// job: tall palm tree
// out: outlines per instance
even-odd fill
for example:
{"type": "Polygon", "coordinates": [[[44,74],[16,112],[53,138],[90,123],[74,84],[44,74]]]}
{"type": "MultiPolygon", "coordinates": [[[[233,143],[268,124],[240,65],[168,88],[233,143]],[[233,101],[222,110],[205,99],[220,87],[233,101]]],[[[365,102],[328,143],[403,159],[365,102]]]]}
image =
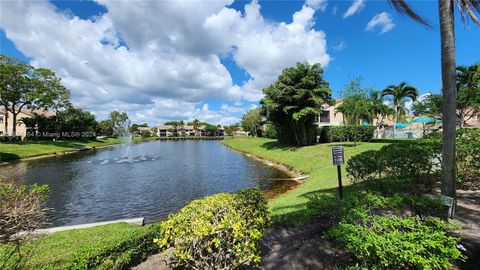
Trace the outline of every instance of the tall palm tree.
{"type": "Polygon", "coordinates": [[[388,96],[392,96],[392,100],[395,113],[395,119],[394,132],[396,129],[396,125],[399,121],[399,117],[402,113],[406,113],[405,104],[406,100],[410,99],[414,102],[417,98],[419,94],[418,95],[418,91],[415,87],[408,85],[405,81],[397,85],[391,85],[387,86],[387,88],[382,91],[382,97],[388,96]]]}
{"type": "MultiPolygon", "coordinates": [[[[441,54],[443,105],[443,116],[442,120],[443,130],[442,177],[442,186],[441,191],[442,195],[456,199],[456,195],[455,178],[456,174],[455,157],[456,121],[456,60],[454,30],[454,0],[439,0],[439,13],[441,46],[441,54]]],[[[470,18],[476,23],[480,25],[480,21],[474,13],[480,13],[480,2],[477,0],[456,0],[455,2],[464,22],[470,18]]],[[[417,14],[414,10],[409,7],[405,0],[388,0],[392,5],[400,14],[405,15],[426,26],[431,26],[428,22],[417,14]]],[[[455,202],[449,214],[452,217],[455,209],[455,202]]]]}

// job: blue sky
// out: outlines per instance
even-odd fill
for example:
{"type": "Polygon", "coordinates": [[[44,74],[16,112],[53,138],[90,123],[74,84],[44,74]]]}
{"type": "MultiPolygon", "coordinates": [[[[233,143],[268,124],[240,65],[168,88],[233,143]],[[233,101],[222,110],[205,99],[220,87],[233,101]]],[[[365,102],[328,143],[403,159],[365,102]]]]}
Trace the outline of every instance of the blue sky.
{"type": "MultiPolygon", "coordinates": [[[[261,89],[273,81],[282,69],[299,61],[320,62],[325,65],[325,77],[329,82],[336,98],[349,81],[360,76],[365,86],[382,89],[387,85],[405,81],[417,87],[421,93],[438,92],[441,86],[438,14],[436,1],[410,1],[413,7],[434,25],[432,30],[399,15],[384,1],[327,1],[323,0],[291,1],[236,1],[232,2],[209,2],[139,2],[67,1],[11,3],[2,1],[0,25],[1,53],[16,57],[36,65],[51,68],[64,78],[64,83],[71,89],[74,102],[79,106],[94,111],[101,120],[111,109],[126,110],[133,120],[156,125],[168,119],[190,120],[194,118],[226,124],[236,122],[245,110],[256,105],[261,97],[261,89]],[[245,7],[251,11],[247,16],[245,7]]],[[[456,13],[456,36],[457,64],[470,65],[480,60],[480,27],[472,23],[463,24],[456,13]]]]}

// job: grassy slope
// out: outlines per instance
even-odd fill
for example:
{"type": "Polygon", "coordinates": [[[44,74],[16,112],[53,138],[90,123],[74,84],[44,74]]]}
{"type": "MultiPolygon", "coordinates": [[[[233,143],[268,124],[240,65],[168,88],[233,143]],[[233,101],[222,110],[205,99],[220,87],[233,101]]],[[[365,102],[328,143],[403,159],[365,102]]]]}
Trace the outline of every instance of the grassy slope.
{"type": "MultiPolygon", "coordinates": [[[[117,223],[107,225],[84,229],[64,231],[42,237],[37,240],[29,242],[25,248],[28,250],[33,248],[33,255],[28,264],[28,269],[39,269],[48,265],[52,265],[61,268],[70,259],[74,258],[74,255],[83,249],[87,248],[103,246],[114,246],[121,242],[129,239],[133,236],[145,232],[147,227],[136,226],[125,223],[117,223]]],[[[1,246],[0,248],[0,255],[3,254],[1,246]]]]}
{"type": "MultiPolygon", "coordinates": [[[[310,200],[314,200],[316,195],[328,193],[335,195],[338,187],[337,172],[336,166],[332,166],[331,155],[331,146],[340,144],[321,144],[303,147],[284,147],[277,144],[274,140],[262,138],[245,138],[241,137],[223,141],[222,143],[235,149],[244,152],[250,153],[265,159],[280,163],[311,176],[306,181],[297,188],[286,193],[274,199],[269,202],[272,212],[275,221],[283,223],[306,223],[316,211],[307,207],[310,200]]],[[[343,143],[345,146],[346,159],[361,152],[372,149],[378,149],[386,144],[378,143],[361,143],[355,147],[348,143],[343,143]]],[[[349,183],[345,176],[345,166],[342,166],[343,181],[344,185],[348,185],[349,183]]]]}
{"type": "MultiPolygon", "coordinates": [[[[120,138],[106,138],[102,139],[85,141],[33,141],[7,142],[0,142],[0,161],[6,161],[35,156],[45,155],[60,152],[70,151],[82,147],[96,147],[122,143],[120,138]]],[[[142,141],[142,138],[135,138],[134,141],[142,141]]]]}

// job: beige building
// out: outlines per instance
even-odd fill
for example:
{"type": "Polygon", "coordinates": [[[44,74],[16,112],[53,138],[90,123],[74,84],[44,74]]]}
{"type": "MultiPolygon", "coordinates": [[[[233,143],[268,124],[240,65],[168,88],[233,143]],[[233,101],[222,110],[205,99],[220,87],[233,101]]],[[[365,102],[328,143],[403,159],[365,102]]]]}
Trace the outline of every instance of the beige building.
{"type": "Polygon", "coordinates": [[[315,117],[315,122],[319,127],[324,126],[335,126],[344,125],[345,121],[344,117],[342,113],[337,111],[336,108],[342,104],[342,100],[338,99],[334,105],[330,105],[326,103],[321,106],[321,113],[315,117]]]}
{"type": "MultiPolygon", "coordinates": [[[[26,137],[27,133],[27,129],[25,125],[22,120],[24,118],[30,118],[36,114],[41,115],[48,117],[55,116],[56,113],[45,110],[26,109],[22,109],[20,113],[17,116],[15,126],[16,124],[16,136],[21,137],[22,139],[26,137]]],[[[3,107],[0,111],[0,136],[13,136],[13,115],[10,111],[7,112],[3,107]],[[8,124],[7,122],[8,119],[8,124]]]]}

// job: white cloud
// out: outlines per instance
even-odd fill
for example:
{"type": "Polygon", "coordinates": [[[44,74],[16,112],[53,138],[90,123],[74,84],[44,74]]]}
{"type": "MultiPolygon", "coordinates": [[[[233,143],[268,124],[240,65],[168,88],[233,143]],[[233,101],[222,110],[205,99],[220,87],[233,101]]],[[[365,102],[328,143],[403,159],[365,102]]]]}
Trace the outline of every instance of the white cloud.
{"type": "Polygon", "coordinates": [[[343,18],[346,18],[351,16],[360,11],[365,5],[365,0],[354,0],[352,4],[343,15],[343,18]]]}
{"type": "Polygon", "coordinates": [[[306,5],[316,10],[325,11],[327,7],[328,3],[327,0],[306,0],[305,5],[306,5]]]}
{"type": "Polygon", "coordinates": [[[2,2],[0,26],[19,50],[32,59],[31,64],[51,68],[61,76],[65,85],[71,90],[74,103],[97,114],[101,118],[113,109],[127,111],[134,121],[156,123],[177,117],[186,120],[196,118],[203,120],[211,119],[222,123],[239,121],[232,109],[215,111],[210,110],[204,100],[214,98],[239,103],[243,100],[255,102],[262,97],[261,90],[276,79],[283,68],[294,65],[298,61],[318,62],[325,66],[329,63],[330,57],[326,50],[326,37],[324,32],[313,29],[315,11],[326,8],[326,0],[309,1],[298,11],[293,14],[291,23],[266,21],[263,17],[259,5],[255,0],[245,6],[245,14],[228,7],[233,0],[213,1],[207,5],[196,1],[111,1],[97,0],[108,9],[106,13],[90,19],[82,19],[73,15],[58,11],[54,5],[48,1],[2,2]],[[249,74],[250,79],[243,85],[235,85],[230,74],[219,58],[226,55],[232,57],[236,64],[249,74]]]}
{"type": "Polygon", "coordinates": [[[334,6],[332,9],[332,14],[335,15],[337,14],[338,6],[334,6]]]}
{"type": "Polygon", "coordinates": [[[340,41],[337,45],[335,45],[332,47],[334,51],[339,51],[343,50],[347,47],[345,42],[344,41],[340,41]]]}
{"type": "Polygon", "coordinates": [[[387,32],[391,30],[395,27],[395,25],[392,18],[390,14],[385,12],[381,12],[381,13],[376,14],[368,23],[365,29],[367,31],[372,31],[377,28],[377,27],[381,29],[380,34],[386,33],[387,32]]]}

